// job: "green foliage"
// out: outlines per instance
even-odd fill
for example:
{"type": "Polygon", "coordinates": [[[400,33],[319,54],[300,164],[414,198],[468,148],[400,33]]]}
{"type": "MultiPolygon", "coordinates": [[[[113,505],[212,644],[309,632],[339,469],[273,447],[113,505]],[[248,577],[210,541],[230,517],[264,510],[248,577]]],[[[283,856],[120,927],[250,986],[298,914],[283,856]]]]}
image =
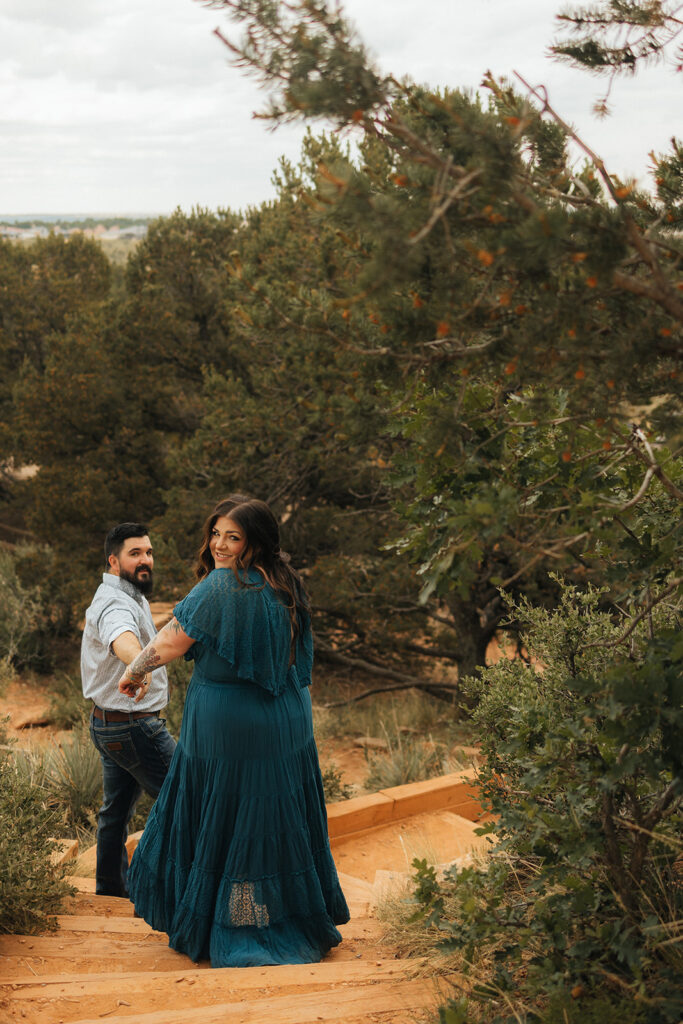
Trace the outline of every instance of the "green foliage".
{"type": "Polygon", "coordinates": [[[169,702],[163,713],[166,720],[166,726],[169,731],[177,740],[179,736],[182,722],[182,717],[187,690],[192,672],[192,665],[183,659],[178,659],[167,666],[170,693],[169,702]]]}
{"type": "MultiPolygon", "coordinates": [[[[315,326],[332,344],[339,367],[353,353],[357,376],[350,386],[358,411],[382,401],[386,415],[376,418],[376,461],[380,485],[391,484],[386,538],[421,568],[426,615],[437,612],[453,633],[449,646],[462,675],[476,671],[504,617],[497,586],[526,590],[548,604],[555,596],[543,582],[549,559],[576,563],[578,578],[598,578],[632,526],[620,513],[648,501],[680,503],[682,493],[676,455],[680,425],[675,383],[680,372],[680,250],[675,213],[681,192],[677,150],[657,158],[657,198],[624,185],[598,165],[577,169],[568,162],[566,125],[492,77],[487,79],[488,103],[454,90],[440,92],[376,75],[341,17],[323,4],[220,3],[245,29],[242,43],[232,44],[239,63],[261,76],[271,95],[266,116],[276,119],[324,117],[362,130],[358,160],[338,149],[320,153],[316,173],[288,179],[327,232],[331,224],[338,232],[323,292],[312,289],[296,304],[280,290],[277,309],[287,310],[288,325],[315,326]]],[[[621,557],[614,598],[653,585],[681,538],[664,539],[656,553],[639,537],[639,565],[621,557]]],[[[649,5],[614,5],[616,20],[657,21],[649,5]]],[[[271,311],[271,291],[263,275],[257,293],[271,311]]],[[[255,294],[256,280],[244,265],[239,277],[255,294]]],[[[338,438],[352,449],[355,437],[346,427],[338,438]]]]}
{"type": "Polygon", "coordinates": [[[595,73],[633,73],[637,66],[661,59],[665,50],[677,38],[680,28],[677,3],[673,0],[628,0],[602,0],[592,6],[572,10],[558,15],[559,22],[570,29],[572,40],[567,39],[554,45],[551,50],[556,56],[576,66],[586,68],[595,73]]]}
{"type": "Polygon", "coordinates": [[[64,878],[64,869],[51,865],[50,854],[53,848],[52,837],[57,833],[60,822],[55,810],[48,805],[43,792],[32,784],[7,751],[0,750],[0,932],[28,934],[56,927],[55,914],[59,913],[64,898],[74,891],[64,878]]]}
{"type": "Polygon", "coordinates": [[[424,912],[448,935],[444,946],[457,951],[477,983],[472,998],[492,1003],[499,1021],[515,1020],[509,1002],[536,1000],[540,991],[567,1004],[572,990],[597,993],[605,983],[627,989],[648,1008],[648,1022],[675,1022],[679,1016],[681,890],[676,867],[680,852],[680,812],[683,778],[679,741],[683,724],[683,646],[676,608],[659,605],[650,627],[637,626],[623,641],[624,621],[599,611],[597,592],[564,587],[560,607],[552,612],[521,603],[510,610],[526,623],[524,641],[531,663],[503,660],[471,684],[480,699],[475,715],[487,759],[478,776],[482,792],[496,818],[484,828],[498,839],[489,870],[468,869],[445,880],[444,887],[423,897],[424,912]],[[449,898],[447,913],[442,913],[446,890],[449,898]]]}
{"type": "Polygon", "coordinates": [[[68,729],[85,723],[88,713],[88,709],[83,696],[79,669],[67,671],[58,671],[53,677],[50,690],[50,719],[51,723],[61,729],[68,729]]]}
{"type": "Polygon", "coordinates": [[[241,51],[231,46],[237,65],[246,68],[268,84],[276,77],[286,83],[282,98],[274,98],[265,117],[293,117],[302,111],[327,115],[343,123],[354,118],[355,112],[383,105],[387,84],[368,63],[366,53],[337,8],[332,8],[323,0],[309,0],[304,4],[294,5],[260,2],[256,0],[211,0],[212,6],[227,8],[238,22],[244,22],[248,28],[241,51]],[[355,88],[348,88],[351,79],[355,88]]]}
{"type": "Polygon", "coordinates": [[[340,768],[334,763],[330,763],[322,769],[322,779],[326,804],[349,799],[354,796],[354,788],[343,781],[343,774],[340,768]]]}
{"type": "Polygon", "coordinates": [[[64,331],[71,316],[104,298],[109,288],[110,276],[109,264],[98,243],[77,234],[68,240],[56,235],[51,235],[44,239],[37,239],[26,247],[0,240],[0,403],[1,417],[0,440],[5,453],[14,449],[9,417],[12,387],[22,366],[27,363],[41,372],[52,346],[64,331]]]}
{"type": "Polygon", "coordinates": [[[45,803],[52,810],[56,823],[54,827],[62,834],[67,833],[73,834],[77,829],[93,828],[95,824],[95,813],[101,801],[102,782],[100,757],[90,740],[87,727],[84,722],[80,728],[74,729],[69,735],[45,750],[17,751],[14,755],[16,769],[28,785],[40,792],[45,803]]]}
{"type": "Polygon", "coordinates": [[[9,679],[15,669],[27,667],[42,667],[45,659],[45,637],[49,620],[49,610],[46,606],[42,586],[34,582],[25,583],[21,575],[21,563],[34,550],[25,546],[13,552],[0,546],[0,590],[2,597],[0,608],[0,664],[4,678],[9,679]]]}
{"type": "Polygon", "coordinates": [[[442,774],[444,761],[443,752],[432,741],[426,742],[423,737],[403,734],[395,721],[394,729],[390,732],[383,723],[383,730],[387,745],[387,750],[374,753],[366,753],[368,764],[368,771],[364,784],[366,790],[372,792],[430,778],[442,774]]]}
{"type": "Polygon", "coordinates": [[[50,751],[47,766],[47,787],[50,801],[66,809],[67,826],[92,825],[95,811],[101,800],[101,789],[102,783],[100,757],[90,741],[87,729],[74,730],[71,736],[62,740],[59,746],[50,751]]]}

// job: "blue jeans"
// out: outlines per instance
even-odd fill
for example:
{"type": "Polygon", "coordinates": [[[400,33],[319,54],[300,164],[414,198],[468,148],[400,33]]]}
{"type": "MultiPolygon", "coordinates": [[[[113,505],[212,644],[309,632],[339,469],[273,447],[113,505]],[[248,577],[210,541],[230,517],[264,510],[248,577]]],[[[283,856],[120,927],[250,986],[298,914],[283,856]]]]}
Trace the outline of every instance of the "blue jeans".
{"type": "Polygon", "coordinates": [[[128,825],[134,813],[136,804],[143,790],[156,798],[166,776],[176,745],[175,741],[165,727],[165,720],[153,715],[122,722],[105,722],[91,714],[90,725],[91,738],[100,755],[103,771],[103,803],[98,814],[96,880],[96,895],[127,896],[128,859],[125,844],[128,833],[128,825]]]}

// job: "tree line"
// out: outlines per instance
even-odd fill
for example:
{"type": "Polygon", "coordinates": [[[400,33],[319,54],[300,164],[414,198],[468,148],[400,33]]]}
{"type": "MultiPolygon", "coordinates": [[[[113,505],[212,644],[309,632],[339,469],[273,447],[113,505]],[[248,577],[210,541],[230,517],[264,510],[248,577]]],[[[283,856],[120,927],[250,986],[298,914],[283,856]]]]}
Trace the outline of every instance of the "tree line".
{"type": "MultiPolygon", "coordinates": [[[[677,514],[682,492],[679,460],[681,165],[680,146],[658,159],[655,193],[640,192],[587,161],[579,171],[569,165],[566,127],[526,95],[490,79],[485,97],[375,79],[321,4],[309,42],[326,74],[283,90],[281,115],[311,110],[363,128],[356,154],[334,133],[308,132],[297,167],[283,161],[276,174],[277,198],[245,213],[193,211],[155,220],[124,270],[112,267],[93,239],[47,237],[21,249],[6,241],[0,248],[0,337],[4,521],[48,546],[55,624],[66,629],[92,586],[102,535],[113,522],[128,518],[150,520],[163,566],[160,581],[167,591],[184,586],[201,519],[217,497],[244,488],[267,499],[284,519],[287,541],[314,594],[320,651],[363,663],[397,685],[433,681],[435,664],[476,674],[491,640],[509,621],[500,590],[552,603],[558,595],[547,570],[559,568],[572,579],[609,583],[613,602],[638,614],[679,578],[677,514]],[[39,466],[28,480],[12,479],[11,466],[39,466]]],[[[265,50],[248,58],[260,67],[268,64],[268,9],[249,37],[265,50]]]]}

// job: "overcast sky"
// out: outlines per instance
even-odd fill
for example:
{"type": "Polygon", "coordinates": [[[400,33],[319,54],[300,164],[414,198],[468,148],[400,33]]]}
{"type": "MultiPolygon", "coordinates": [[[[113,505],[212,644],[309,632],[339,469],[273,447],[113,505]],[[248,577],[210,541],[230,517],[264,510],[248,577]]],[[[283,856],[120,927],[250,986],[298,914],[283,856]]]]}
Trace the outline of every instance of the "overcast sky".
{"type": "MultiPolygon", "coordinates": [[[[43,213],[157,214],[194,206],[243,208],[274,196],[270,177],[281,153],[296,159],[303,129],[289,127],[271,131],[251,114],[265,102],[252,79],[229,65],[229,53],[211,31],[219,25],[229,37],[235,29],[222,13],[193,0],[0,0],[0,214],[43,213]]],[[[486,69],[503,76],[518,70],[529,82],[546,84],[553,107],[576,127],[613,172],[646,180],[649,150],[664,151],[672,134],[681,135],[681,77],[666,67],[648,69],[614,87],[611,118],[598,122],[590,109],[604,87],[602,81],[549,60],[546,50],[556,34],[554,17],[561,0],[347,0],[343,6],[382,69],[434,85],[477,88],[486,69]]]]}

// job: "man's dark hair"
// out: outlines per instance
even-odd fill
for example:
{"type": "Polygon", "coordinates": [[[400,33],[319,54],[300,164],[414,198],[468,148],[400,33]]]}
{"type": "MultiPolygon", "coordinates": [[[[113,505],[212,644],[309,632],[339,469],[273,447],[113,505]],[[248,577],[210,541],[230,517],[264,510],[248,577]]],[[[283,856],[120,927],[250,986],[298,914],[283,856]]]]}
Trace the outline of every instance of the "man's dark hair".
{"type": "Polygon", "coordinates": [[[118,525],[111,529],[107,535],[104,543],[105,563],[109,567],[109,558],[111,554],[118,556],[126,540],[132,537],[140,537],[149,535],[149,531],[146,525],[140,523],[127,522],[118,525]]]}

